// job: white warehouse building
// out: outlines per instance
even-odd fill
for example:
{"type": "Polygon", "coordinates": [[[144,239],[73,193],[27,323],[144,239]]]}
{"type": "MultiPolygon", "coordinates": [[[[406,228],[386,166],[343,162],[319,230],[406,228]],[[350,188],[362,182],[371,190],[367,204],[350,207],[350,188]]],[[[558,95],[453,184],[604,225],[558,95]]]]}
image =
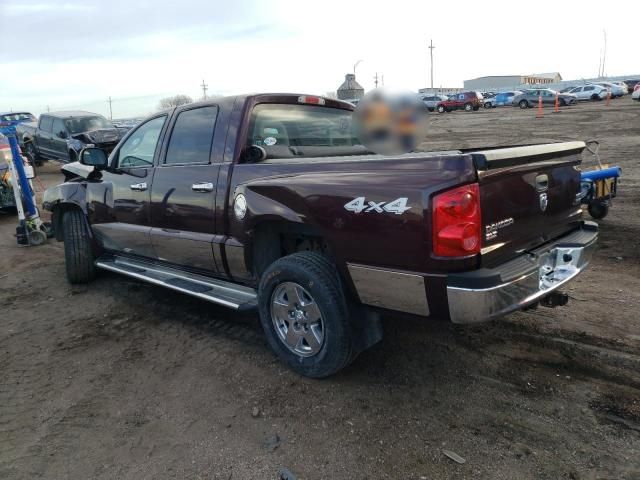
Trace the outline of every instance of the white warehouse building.
{"type": "Polygon", "coordinates": [[[464,81],[464,90],[486,91],[525,88],[531,86],[546,86],[549,84],[557,84],[563,80],[559,72],[525,75],[486,76],[464,81]]]}

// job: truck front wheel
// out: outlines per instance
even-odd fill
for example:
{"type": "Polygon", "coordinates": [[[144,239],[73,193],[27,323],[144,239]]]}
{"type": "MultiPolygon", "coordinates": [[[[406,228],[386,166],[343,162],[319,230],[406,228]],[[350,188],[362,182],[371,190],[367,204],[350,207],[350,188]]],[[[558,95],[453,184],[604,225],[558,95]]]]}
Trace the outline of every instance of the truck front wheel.
{"type": "Polygon", "coordinates": [[[38,154],[32,141],[25,144],[25,155],[28,159],[31,164],[34,168],[37,166],[42,166],[42,158],[38,154]]]}
{"type": "Polygon", "coordinates": [[[95,276],[95,267],[94,263],[95,257],[91,240],[87,225],[82,211],[75,209],[65,211],[62,220],[64,246],[66,270],[66,275],[69,282],[73,284],[86,283],[92,280],[95,276]]]}
{"type": "Polygon", "coordinates": [[[270,265],[262,275],[259,287],[259,306],[261,322],[270,346],[282,361],[299,374],[309,377],[320,378],[330,376],[348,365],[352,358],[352,341],[348,310],[335,267],[326,257],[314,252],[300,252],[281,258],[270,265]]]}

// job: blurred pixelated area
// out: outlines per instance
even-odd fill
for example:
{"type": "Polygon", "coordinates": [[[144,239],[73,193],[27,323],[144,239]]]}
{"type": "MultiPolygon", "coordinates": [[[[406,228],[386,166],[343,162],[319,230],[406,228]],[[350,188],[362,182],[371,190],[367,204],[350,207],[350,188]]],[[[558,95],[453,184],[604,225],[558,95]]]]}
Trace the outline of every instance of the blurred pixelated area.
{"type": "Polygon", "coordinates": [[[383,89],[376,89],[366,94],[356,107],[354,114],[354,127],[358,137],[368,149],[376,153],[385,154],[398,154],[413,151],[423,138],[426,132],[426,109],[423,103],[414,94],[390,92],[383,89]]]}

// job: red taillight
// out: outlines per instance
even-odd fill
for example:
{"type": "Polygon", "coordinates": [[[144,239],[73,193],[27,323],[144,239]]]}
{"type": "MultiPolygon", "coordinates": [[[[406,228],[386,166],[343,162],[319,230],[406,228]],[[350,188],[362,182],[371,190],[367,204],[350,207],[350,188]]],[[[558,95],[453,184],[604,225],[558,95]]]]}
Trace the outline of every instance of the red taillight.
{"type": "Polygon", "coordinates": [[[433,253],[438,256],[454,257],[467,256],[479,253],[481,245],[481,221],[479,187],[477,183],[460,187],[434,196],[433,201],[433,253]]]}

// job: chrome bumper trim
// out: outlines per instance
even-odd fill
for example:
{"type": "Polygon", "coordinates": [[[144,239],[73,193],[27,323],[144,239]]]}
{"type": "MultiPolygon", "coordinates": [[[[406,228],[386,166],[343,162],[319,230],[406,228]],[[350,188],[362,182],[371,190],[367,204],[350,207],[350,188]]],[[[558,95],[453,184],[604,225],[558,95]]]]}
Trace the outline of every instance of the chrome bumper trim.
{"type": "Polygon", "coordinates": [[[429,316],[429,308],[425,291],[425,285],[423,276],[366,266],[347,263],[347,267],[361,302],[368,305],[424,316],[429,316]]]}
{"type": "Polygon", "coordinates": [[[507,282],[486,288],[466,288],[459,286],[448,286],[447,291],[450,316],[452,322],[462,324],[476,323],[496,318],[513,311],[521,309],[534,303],[573,279],[587,267],[596,246],[597,233],[594,233],[590,241],[583,245],[564,243],[560,240],[546,250],[536,250],[534,260],[538,267],[519,277],[507,282]]]}

